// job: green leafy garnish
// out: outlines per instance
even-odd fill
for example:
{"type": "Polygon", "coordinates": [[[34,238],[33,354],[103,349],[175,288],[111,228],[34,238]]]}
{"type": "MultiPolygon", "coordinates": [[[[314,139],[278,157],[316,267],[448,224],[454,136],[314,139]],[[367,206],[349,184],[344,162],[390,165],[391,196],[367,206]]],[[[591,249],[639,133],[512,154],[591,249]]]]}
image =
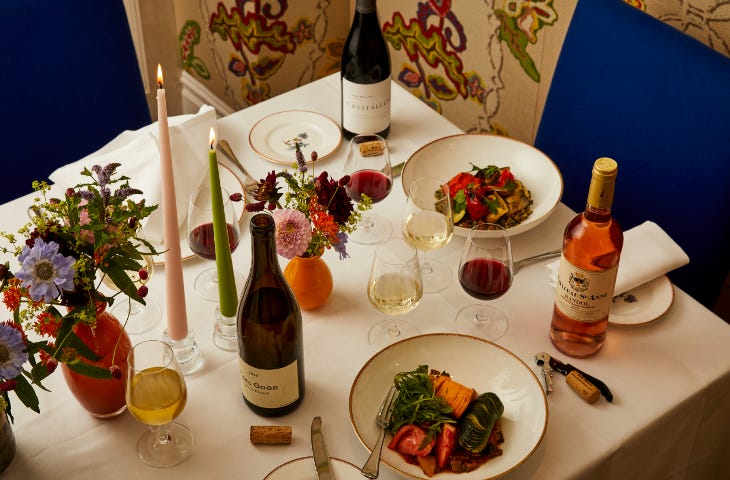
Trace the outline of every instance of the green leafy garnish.
{"type": "Polygon", "coordinates": [[[444,399],[436,396],[427,365],[421,365],[415,370],[396,374],[394,378],[394,384],[398,394],[394,403],[392,417],[388,428],[394,435],[403,425],[416,424],[427,430],[427,442],[441,431],[442,425],[448,423],[452,424],[457,422],[450,415],[453,410],[444,399]]]}

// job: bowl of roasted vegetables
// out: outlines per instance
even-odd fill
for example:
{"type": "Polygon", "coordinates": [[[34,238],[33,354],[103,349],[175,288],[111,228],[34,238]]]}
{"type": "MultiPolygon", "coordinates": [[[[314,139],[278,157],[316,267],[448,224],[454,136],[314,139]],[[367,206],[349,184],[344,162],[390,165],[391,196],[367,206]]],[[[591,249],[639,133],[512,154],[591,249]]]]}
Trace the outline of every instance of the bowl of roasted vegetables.
{"type": "MultiPolygon", "coordinates": [[[[506,137],[487,134],[460,134],[438,139],[420,148],[406,161],[402,173],[402,185],[407,196],[412,182],[421,177],[438,178],[448,184],[451,199],[455,233],[466,237],[475,223],[493,223],[501,225],[512,236],[529,230],[540,224],[557,206],[562,195],[563,181],[559,170],[552,160],[539,150],[525,143],[506,137]]],[[[492,232],[485,230],[479,236],[491,236],[492,232]]]]}
{"type": "Polygon", "coordinates": [[[350,390],[349,406],[351,422],[358,439],[371,452],[381,430],[375,419],[388,393],[392,391],[394,398],[385,430],[386,434],[382,450],[382,463],[400,475],[416,479],[447,479],[476,480],[496,478],[519,467],[534,453],[543,439],[547,425],[547,400],[540,382],[529,366],[503,347],[475,337],[446,333],[421,335],[403,340],[378,352],[359,371],[350,390]]]}

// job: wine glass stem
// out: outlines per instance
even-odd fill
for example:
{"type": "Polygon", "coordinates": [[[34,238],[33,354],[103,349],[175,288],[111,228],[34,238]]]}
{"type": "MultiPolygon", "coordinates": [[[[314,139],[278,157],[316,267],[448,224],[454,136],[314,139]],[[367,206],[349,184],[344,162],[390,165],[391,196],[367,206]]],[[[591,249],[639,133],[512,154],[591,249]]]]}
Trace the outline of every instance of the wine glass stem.
{"type": "Polygon", "coordinates": [[[423,276],[429,276],[433,274],[434,270],[430,262],[429,257],[429,251],[422,251],[423,254],[421,258],[421,271],[423,276]]]}
{"type": "Polygon", "coordinates": [[[367,231],[373,228],[374,223],[371,216],[368,214],[363,214],[363,215],[360,222],[363,229],[367,231]]]}
{"type": "Polygon", "coordinates": [[[476,324],[477,323],[483,323],[489,321],[489,313],[483,310],[479,310],[476,314],[474,319],[476,324]]]}
{"type": "Polygon", "coordinates": [[[171,438],[168,432],[167,433],[166,425],[158,425],[151,428],[155,434],[156,439],[155,442],[155,446],[158,447],[163,446],[167,446],[171,442],[171,438]]]}
{"type": "Polygon", "coordinates": [[[389,329],[388,330],[388,335],[392,338],[396,338],[400,336],[401,332],[397,324],[398,323],[393,323],[389,329]]]}

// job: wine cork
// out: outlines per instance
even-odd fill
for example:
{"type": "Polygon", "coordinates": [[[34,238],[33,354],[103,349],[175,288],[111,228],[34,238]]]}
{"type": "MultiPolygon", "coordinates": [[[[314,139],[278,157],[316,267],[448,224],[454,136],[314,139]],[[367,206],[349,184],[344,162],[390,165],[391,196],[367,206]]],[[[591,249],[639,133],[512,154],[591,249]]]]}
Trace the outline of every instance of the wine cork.
{"type": "Polygon", "coordinates": [[[250,442],[253,444],[290,444],[292,439],[292,426],[256,426],[252,425],[250,428],[250,442]]]}
{"type": "Polygon", "coordinates": [[[374,140],[361,143],[359,145],[360,154],[365,157],[370,156],[376,156],[382,154],[384,147],[382,142],[378,140],[374,140]]]}
{"type": "Polygon", "coordinates": [[[589,403],[594,403],[600,398],[600,391],[591,383],[577,371],[571,371],[566,377],[566,381],[571,388],[582,398],[589,403]]]}

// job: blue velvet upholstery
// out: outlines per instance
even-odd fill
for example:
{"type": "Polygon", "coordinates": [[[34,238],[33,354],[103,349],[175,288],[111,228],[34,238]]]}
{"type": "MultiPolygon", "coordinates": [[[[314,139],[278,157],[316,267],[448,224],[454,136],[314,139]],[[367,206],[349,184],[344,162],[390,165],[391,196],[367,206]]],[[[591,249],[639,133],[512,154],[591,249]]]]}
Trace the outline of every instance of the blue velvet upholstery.
{"type": "Polygon", "coordinates": [[[0,5],[0,42],[2,46],[3,74],[2,125],[0,129],[3,175],[0,203],[32,191],[32,180],[46,180],[49,174],[59,166],[81,158],[98,149],[126,129],[136,129],[150,123],[150,115],[129,27],[122,0],[1,0],[0,5]]]}
{"type": "Polygon", "coordinates": [[[624,231],[648,219],[656,222],[682,246],[690,257],[690,264],[669,274],[674,283],[708,307],[713,307],[730,266],[730,60],[686,35],[619,0],[579,0],[558,61],[534,144],[552,158],[560,168],[565,182],[563,201],[575,210],[584,209],[593,160],[601,156],[609,156],[617,160],[619,168],[613,211],[624,231]]]}

